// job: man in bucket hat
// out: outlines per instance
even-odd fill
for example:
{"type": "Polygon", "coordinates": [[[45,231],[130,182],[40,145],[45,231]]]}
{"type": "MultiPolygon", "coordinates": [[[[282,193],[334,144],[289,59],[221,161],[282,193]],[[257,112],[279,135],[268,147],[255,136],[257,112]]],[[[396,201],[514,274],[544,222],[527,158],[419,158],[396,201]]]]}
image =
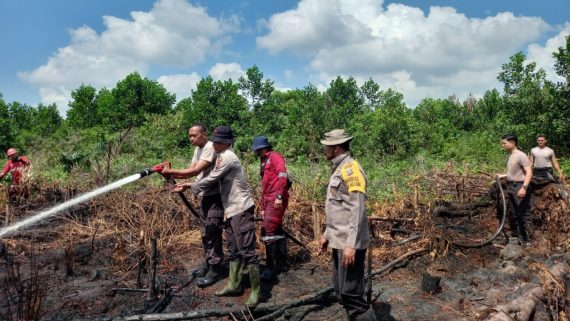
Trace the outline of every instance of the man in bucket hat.
{"type": "Polygon", "coordinates": [[[234,136],[229,126],[218,126],[209,139],[212,143],[217,154],[214,167],[208,176],[194,183],[177,184],[173,191],[180,192],[190,187],[195,194],[199,194],[205,190],[219,184],[224,210],[226,238],[230,263],[230,269],[228,282],[224,289],[214,293],[219,296],[228,296],[239,295],[243,292],[242,281],[243,270],[248,270],[251,287],[250,294],[245,304],[249,307],[257,306],[261,298],[260,276],[259,269],[259,259],[255,250],[256,240],[254,225],[254,204],[251,194],[251,190],[246,178],[242,165],[231,147],[234,140],[234,136]]]}
{"type": "Polygon", "coordinates": [[[261,163],[260,170],[262,192],[260,200],[261,212],[263,219],[263,227],[262,231],[263,239],[266,249],[266,268],[261,276],[262,280],[270,282],[275,280],[277,273],[286,271],[287,267],[287,240],[284,236],[282,225],[283,221],[283,217],[288,204],[289,195],[288,190],[290,186],[285,161],[282,155],[274,151],[267,137],[263,136],[259,136],[254,138],[251,148],[260,159],[261,163]]]}
{"type": "Polygon", "coordinates": [[[336,129],[325,134],[325,138],[321,142],[324,146],[325,157],[332,162],[332,174],[329,180],[325,204],[326,222],[326,229],[319,242],[319,251],[324,252],[328,246],[332,249],[333,273],[332,280],[336,295],[346,311],[350,321],[375,321],[376,317],[372,308],[364,298],[364,265],[366,252],[370,242],[368,220],[365,211],[365,204],[367,179],[365,173],[357,161],[352,158],[350,154],[349,144],[353,138],[344,129],[336,129]]]}

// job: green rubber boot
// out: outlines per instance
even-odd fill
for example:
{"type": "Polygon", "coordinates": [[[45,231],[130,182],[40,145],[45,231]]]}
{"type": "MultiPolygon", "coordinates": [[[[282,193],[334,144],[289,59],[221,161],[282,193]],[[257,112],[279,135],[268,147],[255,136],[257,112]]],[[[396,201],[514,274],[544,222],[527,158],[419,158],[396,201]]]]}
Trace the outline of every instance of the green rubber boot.
{"type": "Polygon", "coordinates": [[[246,306],[251,308],[255,307],[259,304],[261,297],[261,285],[259,267],[258,265],[250,265],[248,268],[251,287],[251,291],[248,299],[245,304],[246,306]]]}
{"type": "Polygon", "coordinates": [[[240,295],[243,291],[242,287],[241,287],[243,271],[243,266],[240,259],[230,261],[230,268],[229,273],[228,282],[224,289],[223,289],[214,293],[217,296],[233,296],[240,295]]]}

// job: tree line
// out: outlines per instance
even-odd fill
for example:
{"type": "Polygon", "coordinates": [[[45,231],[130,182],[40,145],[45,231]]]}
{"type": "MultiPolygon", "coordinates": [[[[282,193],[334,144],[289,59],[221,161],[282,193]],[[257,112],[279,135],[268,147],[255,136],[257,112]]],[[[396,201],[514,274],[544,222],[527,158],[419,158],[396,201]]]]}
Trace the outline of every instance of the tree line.
{"type": "Polygon", "coordinates": [[[189,97],[176,102],[176,97],[156,81],[146,78],[135,72],[127,76],[112,88],[97,89],[86,83],[73,91],[65,120],[60,116],[55,105],[40,105],[33,107],[17,102],[5,103],[0,93],[0,147],[4,149],[14,146],[24,151],[41,148],[59,153],[56,157],[61,164],[99,157],[98,151],[109,149],[110,143],[130,134],[138,141],[115,146],[117,153],[128,153],[143,147],[146,154],[138,153],[137,157],[159,158],[187,147],[186,129],[195,122],[203,123],[208,129],[229,124],[237,136],[235,149],[242,152],[247,151],[254,135],[267,135],[286,157],[313,159],[321,155],[320,139],[323,133],[334,128],[346,128],[356,137],[352,147],[355,154],[375,160],[384,157],[407,158],[422,153],[444,158],[468,158],[485,161],[489,149],[496,148],[501,135],[510,132],[518,134],[524,148],[530,147],[538,133],[545,134],[561,155],[570,152],[570,35],[565,45],[553,53],[556,73],[564,80],[557,83],[548,80],[545,72],[520,51],[510,57],[497,77],[503,85],[503,90],[488,89],[481,98],[469,97],[463,101],[454,96],[446,98],[425,98],[415,107],[406,106],[402,93],[385,88],[371,79],[360,85],[352,78],[336,77],[323,92],[311,84],[285,92],[276,90],[272,80],[264,78],[263,72],[256,66],[247,69],[246,74],[237,80],[215,80],[209,76],[201,79],[189,97]]]}

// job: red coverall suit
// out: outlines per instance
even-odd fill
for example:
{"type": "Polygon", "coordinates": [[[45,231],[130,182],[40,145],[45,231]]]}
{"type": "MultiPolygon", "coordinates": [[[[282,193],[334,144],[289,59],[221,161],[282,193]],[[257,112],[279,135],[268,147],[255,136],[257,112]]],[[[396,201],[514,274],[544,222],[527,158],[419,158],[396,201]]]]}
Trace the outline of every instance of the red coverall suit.
{"type": "MultiPolygon", "coordinates": [[[[263,223],[263,236],[283,236],[282,224],[285,211],[288,205],[289,194],[288,191],[288,179],[285,161],[282,155],[274,151],[269,151],[261,160],[260,174],[262,177],[262,185],[261,208],[264,212],[263,223]],[[280,194],[282,199],[282,204],[280,208],[275,208],[275,201],[280,194]]],[[[262,275],[262,279],[269,281],[275,277],[276,267],[285,271],[287,267],[287,252],[286,239],[282,238],[277,240],[270,240],[265,242],[266,246],[267,268],[262,275]]]]}
{"type": "Polygon", "coordinates": [[[22,176],[22,171],[31,164],[28,158],[23,155],[15,160],[8,160],[4,168],[0,173],[0,177],[4,177],[8,172],[11,174],[11,183],[9,187],[9,197],[10,201],[15,201],[19,195],[27,195],[27,190],[24,189],[18,186],[20,183],[22,176]]]}

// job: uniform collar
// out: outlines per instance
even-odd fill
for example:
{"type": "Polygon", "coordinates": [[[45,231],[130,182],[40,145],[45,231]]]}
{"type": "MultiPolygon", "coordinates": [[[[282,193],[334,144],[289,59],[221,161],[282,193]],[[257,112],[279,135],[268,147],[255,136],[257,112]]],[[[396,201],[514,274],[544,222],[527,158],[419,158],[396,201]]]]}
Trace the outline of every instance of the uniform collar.
{"type": "Polygon", "coordinates": [[[333,172],[348,156],[349,158],[350,154],[349,152],[345,152],[345,153],[339,155],[331,160],[332,164],[332,166],[333,172]]]}

